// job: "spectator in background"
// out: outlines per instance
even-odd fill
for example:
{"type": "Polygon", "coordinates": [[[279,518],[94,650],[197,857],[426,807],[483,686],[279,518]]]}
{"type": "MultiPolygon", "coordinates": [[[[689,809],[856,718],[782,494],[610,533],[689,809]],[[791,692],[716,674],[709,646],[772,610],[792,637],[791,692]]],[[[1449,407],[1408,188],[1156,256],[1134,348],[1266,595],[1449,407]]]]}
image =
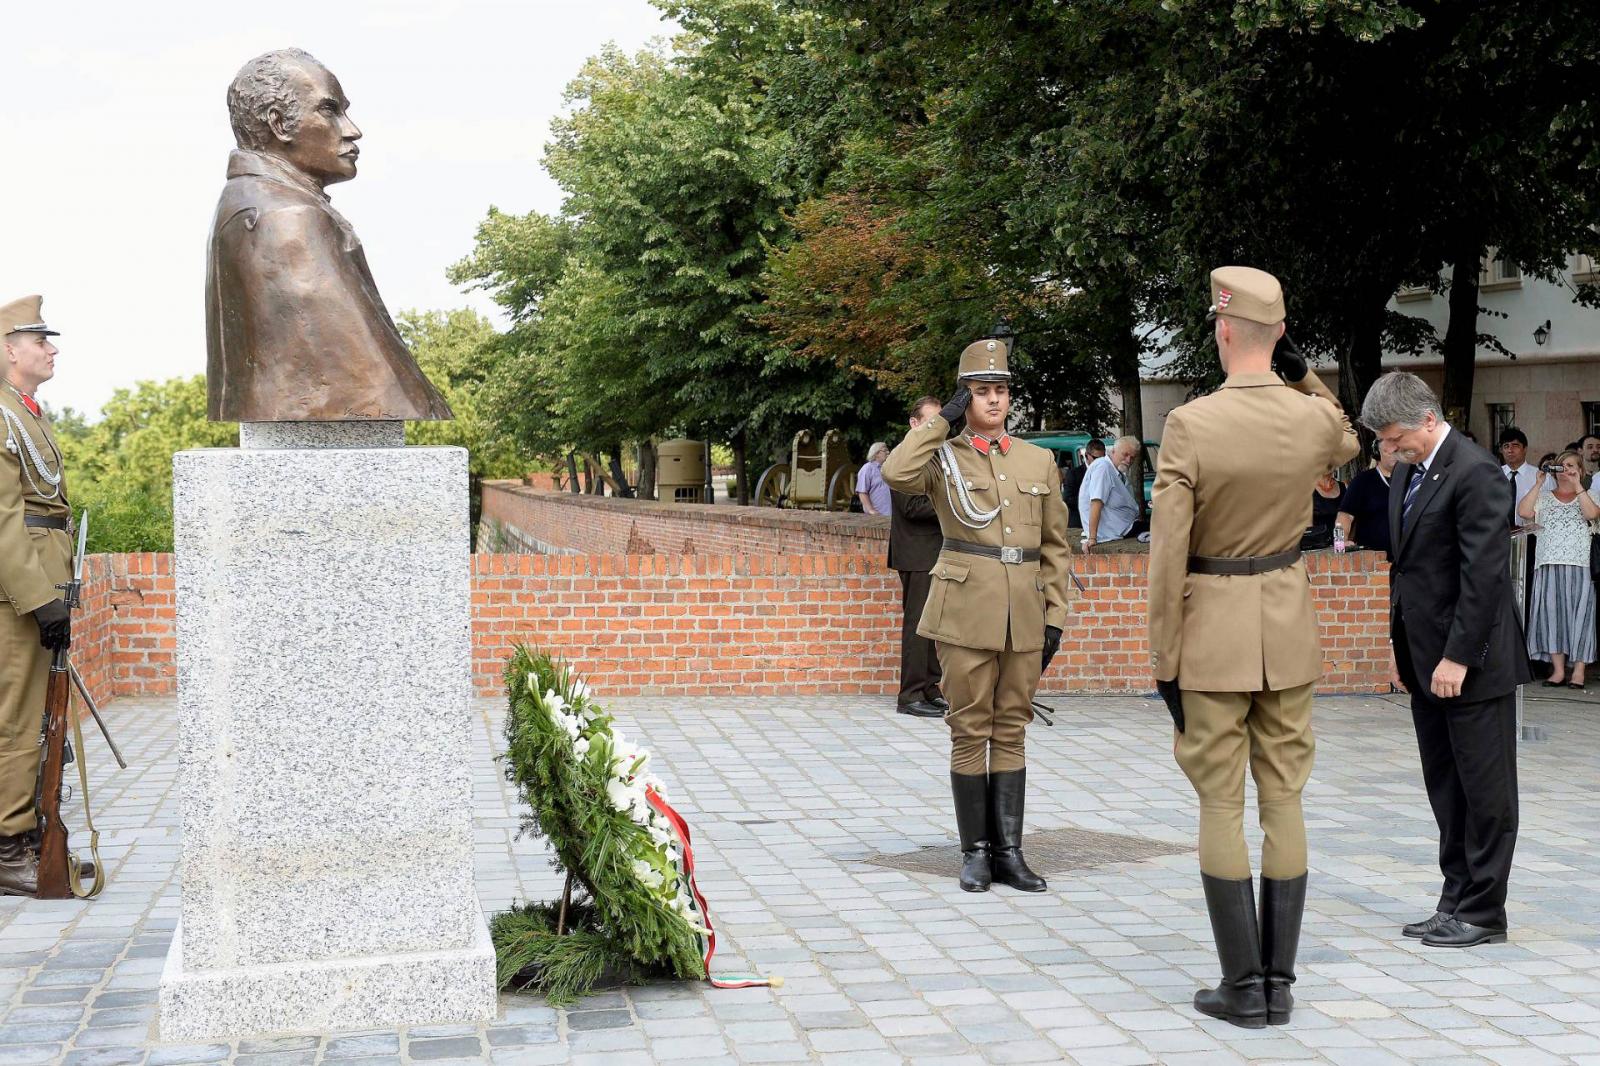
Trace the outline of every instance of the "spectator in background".
{"type": "Polygon", "coordinates": [[[888,452],[887,444],[873,441],[868,450],[868,460],[858,473],[856,490],[864,513],[871,515],[891,515],[891,490],[882,477],[882,463],[888,452]]]}
{"type": "Polygon", "coordinates": [[[1398,456],[1393,444],[1374,440],[1373,450],[1377,458],[1376,465],[1357,474],[1350,483],[1339,506],[1336,522],[1343,528],[1345,541],[1365,549],[1388,552],[1390,548],[1388,508],[1389,500],[1389,484],[1398,456]]]}
{"type": "Polygon", "coordinates": [[[1063,495],[1068,507],[1070,525],[1081,530],[1084,526],[1083,516],[1079,509],[1079,497],[1088,469],[1093,462],[1105,456],[1106,450],[1104,443],[1098,439],[1092,439],[1084,446],[1084,462],[1073,467],[1063,479],[1063,495]]]}
{"type": "MultiPolygon", "coordinates": [[[[898,572],[903,594],[900,679],[897,712],[917,717],[942,718],[949,706],[940,689],[942,673],[934,641],[917,633],[931,584],[931,572],[938,559],[943,543],[941,527],[931,500],[925,495],[914,495],[893,491],[887,566],[898,572]]],[[[941,411],[943,401],[930,395],[920,398],[911,410],[907,425],[913,430],[941,411]]]]}
{"type": "Polygon", "coordinates": [[[1600,473],[1600,435],[1593,433],[1586,433],[1579,441],[1579,450],[1581,455],[1584,472],[1592,479],[1595,474],[1600,473]]]}
{"type": "Polygon", "coordinates": [[[1089,464],[1079,494],[1079,510],[1083,519],[1084,551],[1092,550],[1097,543],[1138,535],[1148,530],[1148,523],[1140,518],[1139,507],[1127,484],[1124,476],[1140,446],[1138,438],[1124,435],[1115,441],[1109,454],[1089,464]]]}
{"type": "Polygon", "coordinates": [[[1333,533],[1338,515],[1342,509],[1345,487],[1331,471],[1322,474],[1314,484],[1312,501],[1313,505],[1311,525],[1303,536],[1301,543],[1302,550],[1330,547],[1333,543],[1333,533]]]}
{"type": "MultiPolygon", "coordinates": [[[[1514,500],[1520,502],[1533,487],[1538,478],[1538,471],[1536,466],[1527,462],[1527,450],[1528,442],[1525,434],[1518,427],[1508,426],[1501,432],[1499,440],[1499,451],[1504,462],[1501,468],[1502,472],[1513,485],[1514,500]]],[[[1527,523],[1519,513],[1514,516],[1515,524],[1519,526],[1527,523]]]]}
{"type": "Polygon", "coordinates": [[[1541,491],[1549,475],[1540,470],[1533,488],[1518,502],[1518,513],[1524,519],[1538,522],[1542,528],[1536,544],[1534,589],[1527,633],[1529,656],[1552,663],[1552,676],[1543,683],[1549,688],[1566,684],[1575,690],[1584,688],[1586,663],[1595,660],[1595,587],[1590,571],[1589,523],[1600,517],[1600,505],[1582,488],[1582,457],[1577,451],[1563,451],[1556,461],[1563,469],[1550,493],[1541,491]]]}

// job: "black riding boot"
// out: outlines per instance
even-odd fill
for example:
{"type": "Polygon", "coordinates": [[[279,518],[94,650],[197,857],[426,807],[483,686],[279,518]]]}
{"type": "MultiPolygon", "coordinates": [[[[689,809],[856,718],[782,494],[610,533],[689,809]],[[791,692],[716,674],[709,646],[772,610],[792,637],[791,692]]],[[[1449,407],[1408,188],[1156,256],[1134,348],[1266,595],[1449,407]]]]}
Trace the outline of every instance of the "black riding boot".
{"type": "Polygon", "coordinates": [[[1305,902],[1307,874],[1291,879],[1261,878],[1261,916],[1260,920],[1261,956],[1265,975],[1268,1021],[1272,1025],[1286,1024],[1290,1019],[1294,1003],[1290,987],[1295,980],[1294,967],[1305,902]]]}
{"type": "Polygon", "coordinates": [[[1027,867],[1021,848],[1026,786],[1026,768],[988,775],[988,801],[992,838],[994,843],[993,862],[993,879],[998,882],[1024,892],[1043,892],[1047,890],[1046,881],[1027,867]]]}
{"type": "Polygon", "coordinates": [[[991,843],[988,837],[987,790],[987,776],[982,774],[970,775],[951,772],[951,782],[963,860],[959,881],[961,888],[969,892],[983,892],[989,890],[992,880],[990,856],[991,843]]]}
{"type": "Polygon", "coordinates": [[[1205,896],[1222,972],[1222,982],[1214,989],[1197,991],[1193,1000],[1195,1008],[1205,1014],[1245,1028],[1263,1028],[1267,1022],[1265,987],[1252,878],[1237,880],[1217,878],[1202,874],[1205,896]]]}

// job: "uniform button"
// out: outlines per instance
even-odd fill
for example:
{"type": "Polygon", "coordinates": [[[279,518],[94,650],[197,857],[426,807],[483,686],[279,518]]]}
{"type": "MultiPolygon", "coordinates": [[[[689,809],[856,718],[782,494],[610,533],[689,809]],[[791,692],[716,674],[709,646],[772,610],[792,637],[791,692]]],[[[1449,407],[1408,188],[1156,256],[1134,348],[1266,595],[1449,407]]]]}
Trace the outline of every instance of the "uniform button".
{"type": "Polygon", "coordinates": [[[1007,480],[1007,476],[1002,472],[998,477],[1001,482],[1007,480]]]}
{"type": "Polygon", "coordinates": [[[966,488],[970,489],[973,488],[973,483],[969,480],[965,481],[966,488]]]}
{"type": "Polygon", "coordinates": [[[1011,505],[1011,501],[1008,499],[1003,500],[1003,505],[1008,507],[1011,505]]]}
{"type": "Polygon", "coordinates": [[[1012,528],[1008,526],[1004,528],[1004,532],[1008,535],[1012,533],[1012,528]]]}

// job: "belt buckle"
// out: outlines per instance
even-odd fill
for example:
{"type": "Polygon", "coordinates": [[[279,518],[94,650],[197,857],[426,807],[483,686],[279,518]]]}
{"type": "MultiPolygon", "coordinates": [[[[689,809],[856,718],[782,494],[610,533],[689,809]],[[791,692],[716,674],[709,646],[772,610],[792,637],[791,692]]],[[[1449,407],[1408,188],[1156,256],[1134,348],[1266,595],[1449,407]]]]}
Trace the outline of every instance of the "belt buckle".
{"type": "Polygon", "coordinates": [[[1023,561],[1023,548],[1012,546],[1002,546],[1000,549],[1000,559],[1003,563],[1013,565],[1021,564],[1023,561]]]}

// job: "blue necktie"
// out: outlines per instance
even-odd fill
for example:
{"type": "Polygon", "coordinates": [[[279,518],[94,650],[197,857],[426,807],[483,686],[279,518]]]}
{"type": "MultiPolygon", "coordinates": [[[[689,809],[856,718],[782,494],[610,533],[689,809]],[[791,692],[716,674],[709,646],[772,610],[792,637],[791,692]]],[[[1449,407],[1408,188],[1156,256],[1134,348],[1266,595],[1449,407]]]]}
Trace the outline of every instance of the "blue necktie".
{"type": "Polygon", "coordinates": [[[1408,483],[1407,489],[1403,499],[1402,510],[1402,529],[1406,526],[1416,496],[1426,473],[1426,469],[1419,464],[1413,471],[1408,483]]]}

